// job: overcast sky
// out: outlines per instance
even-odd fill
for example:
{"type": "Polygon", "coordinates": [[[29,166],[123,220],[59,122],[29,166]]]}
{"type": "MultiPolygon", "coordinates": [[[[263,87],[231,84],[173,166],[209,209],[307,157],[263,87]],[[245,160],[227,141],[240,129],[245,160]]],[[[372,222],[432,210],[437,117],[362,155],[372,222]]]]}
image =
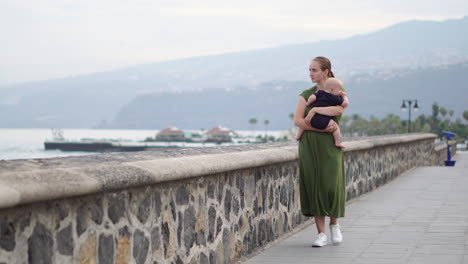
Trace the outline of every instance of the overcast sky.
{"type": "Polygon", "coordinates": [[[114,69],[137,64],[180,58],[271,47],[295,43],[312,42],[325,39],[342,39],[358,33],[371,32],[396,23],[408,20],[443,20],[468,16],[468,0],[332,0],[324,1],[302,0],[294,1],[274,0],[198,1],[176,0],[0,0],[0,84],[48,79],[114,69]]]}

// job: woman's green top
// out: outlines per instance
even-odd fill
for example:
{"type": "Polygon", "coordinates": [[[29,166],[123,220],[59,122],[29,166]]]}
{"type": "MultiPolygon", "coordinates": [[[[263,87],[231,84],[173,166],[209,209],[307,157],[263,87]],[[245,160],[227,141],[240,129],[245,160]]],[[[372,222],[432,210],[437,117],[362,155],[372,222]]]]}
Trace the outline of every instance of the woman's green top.
{"type": "MultiPolygon", "coordinates": [[[[343,151],[334,145],[334,139],[331,133],[325,133],[313,131],[305,131],[299,142],[300,189],[301,211],[306,216],[317,216],[344,217],[345,209],[345,183],[343,157],[343,151]]],[[[310,95],[314,94],[318,90],[316,86],[304,91],[300,94],[307,101],[310,95]]],[[[305,116],[312,107],[307,106],[305,116]]],[[[340,116],[332,118],[338,123],[340,116]]]]}

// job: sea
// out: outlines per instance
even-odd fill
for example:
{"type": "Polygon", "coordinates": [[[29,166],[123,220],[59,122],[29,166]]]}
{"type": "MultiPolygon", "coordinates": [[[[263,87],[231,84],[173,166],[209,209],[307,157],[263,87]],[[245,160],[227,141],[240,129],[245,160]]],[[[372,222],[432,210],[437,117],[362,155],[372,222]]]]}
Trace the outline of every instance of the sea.
{"type": "MultiPolygon", "coordinates": [[[[59,157],[91,155],[95,155],[95,152],[74,152],[55,150],[45,150],[44,145],[44,141],[53,140],[53,134],[51,129],[6,129],[0,129],[0,160],[31,159],[59,157]]],[[[77,141],[84,138],[89,138],[101,140],[109,139],[127,141],[142,141],[149,137],[154,137],[160,130],[133,130],[111,129],[61,129],[63,133],[64,138],[69,141],[77,141]]],[[[234,130],[242,136],[251,136],[264,135],[265,131],[258,130],[254,131],[244,130],[234,130]]],[[[280,137],[286,133],[285,131],[267,131],[268,136],[280,137]]],[[[183,130],[186,131],[196,131],[194,130],[183,130]]]]}

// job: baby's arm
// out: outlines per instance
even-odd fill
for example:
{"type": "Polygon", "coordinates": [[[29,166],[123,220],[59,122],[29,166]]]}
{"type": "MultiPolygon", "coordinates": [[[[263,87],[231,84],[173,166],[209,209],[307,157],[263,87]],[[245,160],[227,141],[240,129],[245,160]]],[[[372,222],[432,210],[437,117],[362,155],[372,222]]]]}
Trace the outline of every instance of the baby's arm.
{"type": "MultiPolygon", "coordinates": [[[[300,96],[297,104],[294,116],[294,124],[299,127],[305,130],[309,130],[328,133],[332,132],[336,129],[336,125],[330,124],[324,129],[323,130],[314,128],[310,126],[310,123],[306,123],[303,117],[305,113],[306,109],[306,101],[304,97],[300,96]]],[[[338,106],[339,108],[343,108],[344,107],[338,106]]]]}
{"type": "Polygon", "coordinates": [[[316,108],[312,108],[308,113],[304,119],[307,123],[308,124],[310,124],[312,119],[316,113],[315,113],[314,109],[316,108]]]}
{"type": "Polygon", "coordinates": [[[316,98],[315,94],[312,94],[308,99],[306,103],[307,106],[309,106],[313,103],[315,102],[316,98]]]}
{"type": "Polygon", "coordinates": [[[349,103],[349,102],[346,92],[341,91],[340,95],[343,99],[343,103],[340,105],[345,108],[348,107],[349,103]]]}

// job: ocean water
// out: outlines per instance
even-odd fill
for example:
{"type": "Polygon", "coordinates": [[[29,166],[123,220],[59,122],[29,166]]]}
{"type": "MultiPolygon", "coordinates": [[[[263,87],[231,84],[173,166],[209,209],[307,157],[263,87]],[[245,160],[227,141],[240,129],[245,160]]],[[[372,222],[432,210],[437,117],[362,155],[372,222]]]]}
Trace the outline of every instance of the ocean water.
{"type": "MultiPolygon", "coordinates": [[[[0,160],[26,159],[60,157],[72,156],[91,155],[97,154],[94,152],[65,152],[58,150],[44,150],[44,141],[53,139],[52,129],[0,129],[0,160]]],[[[65,140],[79,140],[83,138],[104,139],[114,139],[136,141],[141,141],[148,137],[154,137],[159,130],[121,130],[99,129],[62,129],[65,140]]],[[[235,131],[244,136],[251,136],[264,135],[265,131],[235,131]]],[[[268,135],[278,137],[285,133],[284,131],[268,131],[268,135]]]]}

